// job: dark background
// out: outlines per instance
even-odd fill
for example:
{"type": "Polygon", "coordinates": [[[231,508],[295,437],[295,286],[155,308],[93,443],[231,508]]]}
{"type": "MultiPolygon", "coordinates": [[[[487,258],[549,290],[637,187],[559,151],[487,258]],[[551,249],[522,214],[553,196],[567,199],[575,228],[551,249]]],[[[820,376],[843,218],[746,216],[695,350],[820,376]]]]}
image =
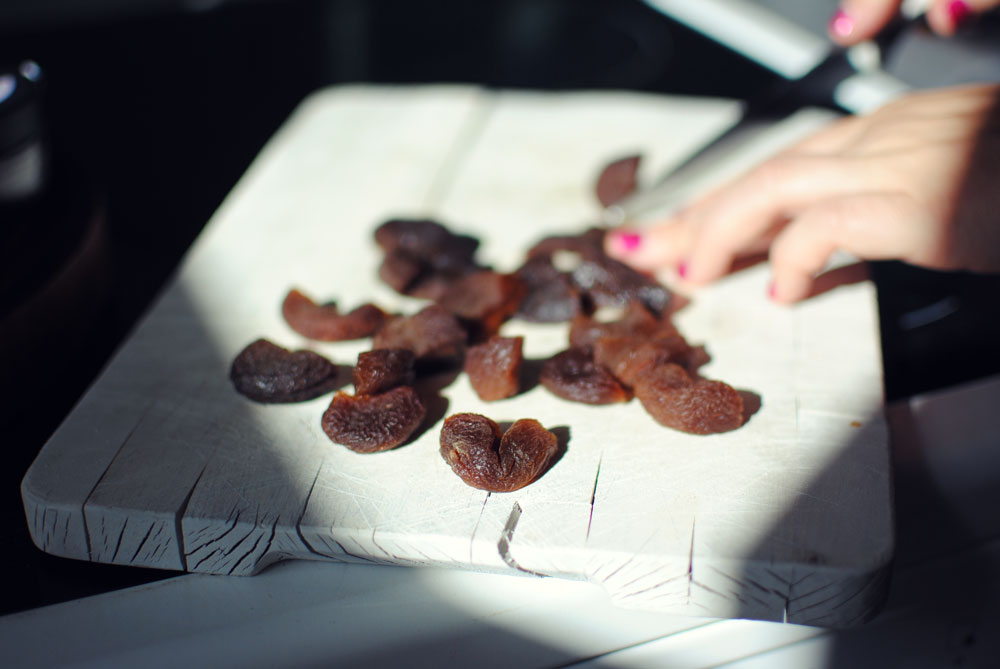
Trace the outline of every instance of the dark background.
{"type": "MultiPolygon", "coordinates": [[[[0,614],[172,575],[140,569],[81,563],[45,555],[31,546],[18,487],[35,454],[81,396],[177,267],[182,255],[264,143],[304,96],[322,86],[353,82],[392,83],[459,82],[498,87],[557,89],[620,89],[746,98],[775,81],[774,75],[632,0],[501,0],[417,2],[399,0],[288,0],[281,2],[198,3],[150,2],[141,6],[108,2],[88,13],[68,2],[59,13],[9,5],[0,16],[0,65],[34,59],[44,69],[44,120],[55,169],[42,201],[26,209],[0,211],[0,335],[11,312],[32,299],[84,245],[88,229],[102,233],[88,255],[87,273],[73,284],[73,295],[33,323],[27,339],[4,345],[0,428],[7,455],[0,479],[0,519],[7,542],[0,565],[0,614]]],[[[997,282],[963,275],[941,276],[888,263],[876,267],[885,344],[887,396],[890,400],[988,374],[1000,369],[992,295],[997,282]],[[958,314],[915,334],[900,325],[901,315],[942,302],[958,314]]]]}

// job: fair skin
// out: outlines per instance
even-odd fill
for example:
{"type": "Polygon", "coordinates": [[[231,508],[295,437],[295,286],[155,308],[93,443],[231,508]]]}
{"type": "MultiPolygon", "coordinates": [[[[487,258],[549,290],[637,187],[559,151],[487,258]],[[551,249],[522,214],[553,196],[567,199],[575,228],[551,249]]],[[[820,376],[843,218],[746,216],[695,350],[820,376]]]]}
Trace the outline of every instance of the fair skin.
{"type": "MultiPolygon", "coordinates": [[[[622,228],[606,236],[607,253],[646,272],[673,272],[678,287],[691,290],[724,276],[742,258],[768,253],[772,278],[769,297],[788,304],[808,297],[833,251],[842,250],[863,259],[896,259],[932,269],[1000,272],[1000,85],[978,85],[909,94],[868,115],[845,118],[754,168],[741,177],[697,199],[668,220],[637,228],[622,228]]],[[[878,9],[886,22],[900,3],[853,0],[843,6],[858,18],[878,9]]],[[[948,3],[936,3],[928,13],[928,23],[937,29],[933,12],[948,3]]],[[[943,32],[954,31],[954,24],[941,24],[943,32]]]]}

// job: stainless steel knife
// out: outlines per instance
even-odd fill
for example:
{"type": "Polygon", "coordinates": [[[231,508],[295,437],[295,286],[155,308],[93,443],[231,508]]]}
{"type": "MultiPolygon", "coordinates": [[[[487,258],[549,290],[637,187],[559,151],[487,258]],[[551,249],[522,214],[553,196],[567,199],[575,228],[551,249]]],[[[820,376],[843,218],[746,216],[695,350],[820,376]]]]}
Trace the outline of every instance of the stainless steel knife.
{"type": "MultiPolygon", "coordinates": [[[[638,190],[604,209],[602,216],[605,225],[612,226],[675,209],[694,194],[709,172],[717,172],[721,159],[746,153],[747,148],[759,142],[763,134],[807,109],[826,109],[830,119],[843,112],[857,112],[874,107],[906,90],[906,85],[876,69],[868,72],[858,62],[860,49],[835,47],[818,65],[798,79],[780,81],[761,95],[744,103],[739,121],[674,167],[653,186],[638,190]],[[836,93],[847,84],[854,84],[853,98],[846,105],[836,93]]],[[[904,30],[924,24],[924,14],[897,21],[888,27],[871,43],[866,43],[861,49],[884,51],[904,30]]]]}

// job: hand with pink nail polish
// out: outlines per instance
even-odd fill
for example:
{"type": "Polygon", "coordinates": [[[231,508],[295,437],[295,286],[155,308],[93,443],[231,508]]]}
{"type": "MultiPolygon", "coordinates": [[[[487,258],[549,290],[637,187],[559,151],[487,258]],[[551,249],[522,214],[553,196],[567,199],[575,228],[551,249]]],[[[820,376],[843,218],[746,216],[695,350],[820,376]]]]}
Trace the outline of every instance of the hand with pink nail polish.
{"type": "Polygon", "coordinates": [[[1000,85],[990,84],[909,94],[870,114],[843,119],[693,202],[671,219],[641,229],[608,234],[606,248],[608,254],[647,272],[673,268],[688,286],[700,286],[726,274],[740,258],[768,251],[773,281],[773,300],[792,303],[809,295],[814,279],[838,248],[863,259],[897,259],[928,268],[1000,273],[1000,85]]]}
{"type": "MultiPolygon", "coordinates": [[[[827,29],[833,41],[845,46],[852,45],[875,37],[898,13],[902,4],[902,0],[843,0],[831,18],[827,29]]],[[[1000,6],[1000,0],[932,0],[926,12],[927,21],[932,30],[941,35],[951,35],[975,15],[1000,6]]]]}

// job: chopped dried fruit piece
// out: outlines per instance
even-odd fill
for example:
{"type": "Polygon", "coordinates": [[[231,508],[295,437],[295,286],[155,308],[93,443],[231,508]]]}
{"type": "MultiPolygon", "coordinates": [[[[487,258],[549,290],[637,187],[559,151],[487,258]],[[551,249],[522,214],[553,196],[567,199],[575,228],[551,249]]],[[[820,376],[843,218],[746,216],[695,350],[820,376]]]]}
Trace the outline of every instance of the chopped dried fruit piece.
{"type": "Polygon", "coordinates": [[[572,282],[568,274],[559,271],[548,257],[539,256],[528,260],[515,274],[525,285],[527,291],[518,308],[517,317],[534,322],[566,322],[581,313],[582,307],[581,293],[572,282]]]}
{"type": "Polygon", "coordinates": [[[388,316],[374,304],[366,303],[345,314],[340,313],[335,303],[317,304],[310,298],[296,289],[291,289],[282,303],[282,313],[289,326],[298,333],[308,338],[323,341],[338,341],[358,339],[371,336],[383,323],[388,316]]]}
{"type": "Polygon", "coordinates": [[[605,256],[584,260],[572,273],[573,282],[598,305],[611,305],[632,302],[639,302],[655,314],[663,314],[669,305],[672,294],[666,288],[653,279],[614,259],[605,256]]]}
{"type": "Polygon", "coordinates": [[[309,400],[331,391],[340,385],[336,366],[325,358],[311,351],[303,350],[293,352],[260,338],[246,347],[235,358],[231,367],[230,378],[238,392],[252,400],[264,403],[285,403],[309,400]]]}
{"type": "Polygon", "coordinates": [[[606,207],[620,200],[635,190],[637,186],[637,172],[642,158],[638,154],[613,161],[604,167],[597,180],[595,189],[597,197],[601,204],[606,207]]]}
{"type": "Polygon", "coordinates": [[[630,400],[629,393],[606,369],[596,364],[588,351],[572,348],[555,355],[544,363],[538,380],[552,393],[564,399],[595,405],[622,402],[630,400]]]}
{"type": "Polygon", "coordinates": [[[534,419],[517,420],[502,436],[498,424],[486,416],[471,413],[455,414],[445,420],[440,437],[441,455],[452,469],[464,482],[473,487],[493,492],[508,492],[517,490],[533,482],[543,473],[558,449],[557,437],[534,419]]]}
{"type": "Polygon", "coordinates": [[[691,348],[679,333],[651,338],[633,335],[600,337],[596,342],[593,349],[595,362],[607,369],[619,380],[629,386],[633,386],[640,374],[649,369],[668,362],[673,362],[684,366],[690,353],[691,348]]]}
{"type": "Polygon", "coordinates": [[[633,302],[626,304],[623,315],[618,320],[602,321],[590,316],[579,316],[573,319],[569,334],[569,340],[571,348],[591,349],[599,338],[611,336],[632,336],[647,338],[664,334],[675,334],[676,330],[670,322],[659,320],[639,303],[633,302]]]}
{"type": "Polygon", "coordinates": [[[523,337],[503,337],[493,336],[486,342],[467,348],[464,367],[473,388],[479,397],[485,401],[494,401],[514,396],[518,393],[520,372],[523,359],[523,337]]]}
{"type": "Polygon", "coordinates": [[[431,273],[423,276],[408,289],[405,294],[413,297],[435,301],[441,299],[447,292],[449,288],[460,275],[452,275],[436,273],[431,273]]]}
{"type": "Polygon", "coordinates": [[[336,394],[322,417],[322,429],[332,441],[362,453],[372,453],[391,449],[405,442],[416,430],[424,419],[426,411],[415,390],[409,386],[398,386],[386,392],[373,395],[352,396],[340,391],[336,394]]]}
{"type": "Polygon", "coordinates": [[[466,276],[454,282],[438,300],[439,304],[453,314],[462,319],[475,329],[480,336],[488,336],[495,333],[503,322],[510,318],[516,310],[525,292],[525,286],[516,276],[484,270],[466,276]]]}
{"type": "Polygon", "coordinates": [[[743,422],[743,398],[731,387],[721,381],[693,380],[679,365],[668,363],[656,367],[639,375],[634,388],[636,396],[646,410],[657,422],[674,429],[696,434],[709,434],[729,431],[740,427],[743,422]]]}
{"type": "Polygon", "coordinates": [[[384,392],[394,387],[402,385],[412,385],[415,379],[414,366],[415,356],[414,352],[408,349],[376,349],[359,354],[357,363],[353,371],[353,380],[356,395],[376,394],[384,392]]]}
{"type": "Polygon", "coordinates": [[[413,315],[391,319],[374,336],[374,348],[405,348],[414,352],[418,360],[426,362],[457,362],[464,352],[467,335],[465,329],[453,315],[437,304],[432,304],[413,315]]]}
{"type": "Polygon", "coordinates": [[[555,261],[559,252],[570,252],[578,256],[578,260],[572,268],[564,268],[554,263],[555,270],[568,269],[573,284],[584,296],[597,305],[612,305],[635,301],[639,302],[656,314],[664,314],[670,302],[671,293],[655,280],[640,273],[630,267],[607,256],[603,249],[603,241],[606,230],[602,228],[591,228],[581,234],[573,236],[553,236],[545,238],[533,246],[528,253],[529,260],[544,258],[555,261]]]}
{"type": "Polygon", "coordinates": [[[448,283],[479,268],[473,259],[479,241],[472,237],[454,234],[437,221],[396,219],[384,223],[375,230],[375,240],[386,254],[379,269],[379,276],[389,285],[400,293],[432,299],[437,299],[443,295],[448,283]]]}
{"type": "Polygon", "coordinates": [[[599,227],[592,227],[577,235],[560,235],[545,237],[529,249],[526,256],[530,259],[541,257],[550,257],[559,251],[569,251],[579,254],[584,260],[606,256],[603,250],[603,242],[606,230],[599,227]]]}
{"type": "Polygon", "coordinates": [[[374,233],[376,242],[386,252],[402,251],[417,259],[424,260],[437,271],[449,271],[463,268],[474,263],[473,257],[479,244],[478,240],[469,236],[455,234],[438,222],[430,220],[392,219],[379,226],[374,233]]]}
{"type": "Polygon", "coordinates": [[[416,284],[426,271],[423,263],[417,258],[402,251],[389,251],[384,257],[378,271],[379,276],[385,283],[398,292],[405,294],[416,284]]]}

